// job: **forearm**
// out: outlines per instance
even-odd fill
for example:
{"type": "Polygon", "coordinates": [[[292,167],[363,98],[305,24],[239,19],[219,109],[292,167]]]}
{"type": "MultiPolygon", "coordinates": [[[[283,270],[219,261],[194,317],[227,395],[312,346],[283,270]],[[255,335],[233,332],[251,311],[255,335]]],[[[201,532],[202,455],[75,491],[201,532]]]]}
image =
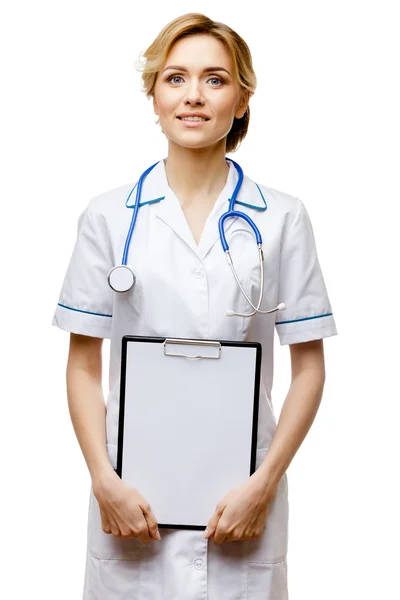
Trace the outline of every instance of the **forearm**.
{"type": "Polygon", "coordinates": [[[109,460],[106,448],[105,418],[106,412],[101,384],[99,378],[86,369],[71,364],[67,369],[67,391],[69,410],[73,426],[92,479],[98,479],[108,474],[113,470],[109,460]]]}
{"type": "Polygon", "coordinates": [[[307,434],[316,416],[322,397],[325,379],[325,374],[321,369],[309,367],[302,370],[293,378],[286,398],[283,405],[275,433],[267,453],[257,472],[263,488],[263,492],[267,495],[274,491],[307,434]]]}

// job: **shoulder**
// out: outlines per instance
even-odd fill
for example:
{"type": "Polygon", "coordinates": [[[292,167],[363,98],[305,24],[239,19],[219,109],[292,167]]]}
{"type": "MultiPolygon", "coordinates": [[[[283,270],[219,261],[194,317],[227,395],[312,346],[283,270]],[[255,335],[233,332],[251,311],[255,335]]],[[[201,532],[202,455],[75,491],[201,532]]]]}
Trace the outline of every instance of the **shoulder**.
{"type": "Polygon", "coordinates": [[[296,220],[301,212],[306,210],[304,204],[300,198],[294,195],[250,179],[252,187],[252,197],[256,199],[255,203],[258,207],[262,207],[262,210],[257,210],[258,217],[260,221],[271,220],[277,225],[283,227],[288,226],[296,220]]]}
{"type": "Polygon", "coordinates": [[[267,206],[266,213],[270,208],[283,214],[296,213],[299,209],[302,202],[298,197],[264,184],[256,183],[256,184],[265,200],[267,206]]]}
{"type": "Polygon", "coordinates": [[[135,183],[127,183],[92,197],[87,205],[86,210],[89,213],[95,218],[103,217],[106,219],[111,218],[115,215],[117,215],[122,211],[126,210],[126,201],[135,186],[135,183]]]}

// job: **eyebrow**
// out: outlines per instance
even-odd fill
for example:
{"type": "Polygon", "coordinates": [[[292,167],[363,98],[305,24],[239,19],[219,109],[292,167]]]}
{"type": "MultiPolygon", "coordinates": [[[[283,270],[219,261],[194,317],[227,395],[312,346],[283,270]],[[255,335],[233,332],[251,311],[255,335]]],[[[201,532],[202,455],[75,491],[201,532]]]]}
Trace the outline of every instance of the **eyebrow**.
{"type": "MultiPolygon", "coordinates": [[[[222,67],[208,67],[203,70],[203,72],[210,72],[223,71],[227,73],[230,75],[229,71],[222,67]]],[[[174,70],[182,71],[183,72],[187,72],[187,69],[182,66],[173,65],[166,67],[163,71],[163,73],[169,69],[174,70]]]]}

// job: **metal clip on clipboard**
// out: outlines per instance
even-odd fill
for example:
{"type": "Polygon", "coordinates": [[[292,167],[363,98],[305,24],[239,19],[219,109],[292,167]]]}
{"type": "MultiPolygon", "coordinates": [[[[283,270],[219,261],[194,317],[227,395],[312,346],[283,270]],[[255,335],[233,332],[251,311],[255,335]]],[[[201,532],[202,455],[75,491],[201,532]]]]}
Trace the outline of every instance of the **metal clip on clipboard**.
{"type": "Polygon", "coordinates": [[[170,338],[166,338],[163,344],[164,350],[164,356],[179,357],[183,357],[189,359],[199,359],[203,358],[208,359],[219,359],[221,356],[221,346],[220,342],[215,341],[201,340],[203,341],[195,340],[186,340],[170,338]],[[168,352],[167,347],[168,344],[174,345],[189,346],[202,346],[206,352],[200,355],[198,354],[192,355],[180,353],[168,352]],[[217,350],[212,354],[207,353],[213,349],[217,350]]]}

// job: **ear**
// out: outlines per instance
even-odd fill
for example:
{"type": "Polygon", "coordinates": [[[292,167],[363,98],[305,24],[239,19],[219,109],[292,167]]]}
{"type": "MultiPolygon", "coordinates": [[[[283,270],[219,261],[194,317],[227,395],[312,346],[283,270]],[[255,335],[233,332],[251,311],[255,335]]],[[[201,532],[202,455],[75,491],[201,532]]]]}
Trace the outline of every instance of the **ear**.
{"type": "Polygon", "coordinates": [[[248,107],[249,101],[249,96],[246,92],[245,94],[242,94],[242,96],[240,100],[234,116],[237,120],[243,117],[248,107]]]}
{"type": "Polygon", "coordinates": [[[154,94],[153,99],[153,109],[155,114],[158,115],[159,115],[159,111],[157,102],[154,94]]]}

